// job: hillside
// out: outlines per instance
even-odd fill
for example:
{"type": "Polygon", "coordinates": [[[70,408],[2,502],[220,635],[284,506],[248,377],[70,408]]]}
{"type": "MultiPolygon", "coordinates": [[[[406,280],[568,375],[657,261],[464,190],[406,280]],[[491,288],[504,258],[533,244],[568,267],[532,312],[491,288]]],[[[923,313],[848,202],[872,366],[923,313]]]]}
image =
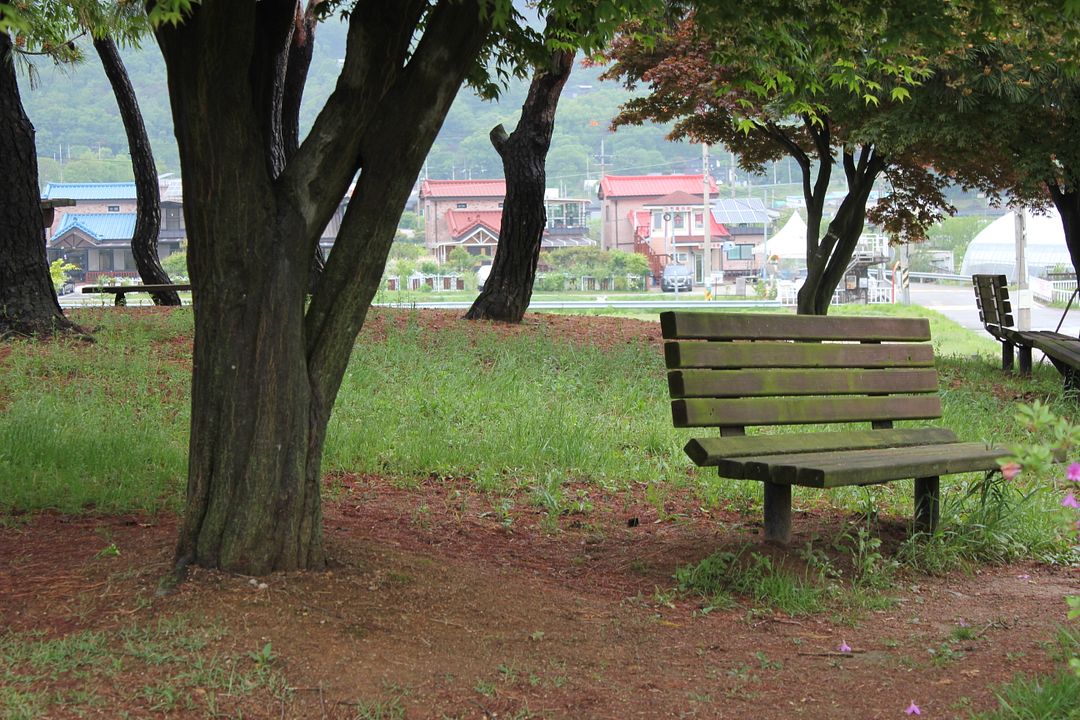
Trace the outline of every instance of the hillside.
{"type": "MultiPolygon", "coordinates": [[[[41,157],[41,180],[108,181],[131,179],[124,133],[110,88],[91,47],[84,63],[74,68],[38,66],[36,83],[22,82],[24,102],[37,131],[38,152],[41,157]]],[[[561,102],[548,165],[549,183],[576,197],[585,192],[585,178],[598,176],[602,140],[607,172],[634,173],[697,171],[700,167],[700,147],[667,141],[662,127],[621,128],[616,134],[609,131],[610,120],[629,93],[615,83],[598,81],[599,68],[575,67],[561,102]]],[[[431,178],[501,177],[501,165],[488,140],[488,131],[500,121],[511,128],[527,89],[525,82],[514,82],[499,102],[482,102],[467,87],[460,93],[431,153],[426,171],[431,178]]],[[[141,104],[158,165],[161,173],[180,171],[168,102],[164,65],[155,45],[150,41],[142,49],[128,48],[122,52],[141,104]]],[[[334,18],[320,26],[302,114],[303,124],[308,127],[335,84],[345,45],[345,26],[334,18]]]]}

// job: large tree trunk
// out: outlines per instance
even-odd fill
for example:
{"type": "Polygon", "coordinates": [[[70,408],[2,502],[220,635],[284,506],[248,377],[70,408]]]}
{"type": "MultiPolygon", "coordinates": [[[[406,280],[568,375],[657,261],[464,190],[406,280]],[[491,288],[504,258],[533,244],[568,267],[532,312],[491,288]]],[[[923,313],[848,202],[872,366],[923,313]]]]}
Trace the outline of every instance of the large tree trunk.
{"type": "MultiPolygon", "coordinates": [[[[160,195],[156,166],[136,96],[115,43],[108,35],[93,40],[94,47],[99,57],[116,99],[127,138],[136,188],[136,222],[131,243],[132,253],[143,284],[149,285],[170,284],[170,279],[162,267],[158,255],[158,238],[160,227],[160,195]]],[[[180,294],[173,290],[151,293],[155,305],[181,306],[180,294]]]]}
{"type": "Polygon", "coordinates": [[[1080,277],[1080,190],[1075,186],[1065,186],[1049,180],[1046,184],[1053,202],[1059,213],[1062,222],[1066,243],[1070,253],[1075,273],[1080,277]]]}
{"type": "Polygon", "coordinates": [[[282,127],[284,80],[296,6],[295,0],[203,0],[180,25],[157,28],[157,36],[165,58],[183,175],[191,277],[196,295],[192,415],[187,503],[177,548],[177,580],[190,562],[251,574],[320,567],[326,562],[321,529],[320,466],[327,424],[353,346],[382,273],[398,218],[421,166],[458,89],[489,30],[476,0],[442,1],[426,16],[427,0],[358,4],[350,14],[347,54],[337,86],[301,147],[287,160],[282,127]],[[311,259],[320,235],[359,168],[363,167],[320,285],[305,306],[311,259]],[[424,17],[424,36],[416,43],[417,24],[424,17]]]}
{"type": "Polygon", "coordinates": [[[546,219],[545,198],[546,175],[545,162],[551,139],[559,96],[571,72],[574,54],[570,51],[553,52],[549,68],[536,69],[517,127],[508,137],[501,124],[491,131],[491,142],[502,159],[507,190],[504,202],[500,233],[492,269],[483,289],[465,316],[469,319],[483,319],[514,323],[520,322],[530,302],[546,219]]]}
{"type": "Polygon", "coordinates": [[[847,179],[848,191],[825,234],[807,255],[807,277],[798,294],[797,314],[823,315],[827,314],[834,292],[847,270],[865,223],[866,205],[875,180],[885,166],[884,159],[871,148],[864,148],[857,163],[850,151],[844,150],[844,166],[847,179]]]}
{"type": "Polygon", "coordinates": [[[50,335],[57,332],[83,332],[66,319],[59,305],[50,275],[40,201],[34,129],[22,106],[13,59],[13,44],[7,32],[0,32],[0,338],[12,335],[50,335]]]}

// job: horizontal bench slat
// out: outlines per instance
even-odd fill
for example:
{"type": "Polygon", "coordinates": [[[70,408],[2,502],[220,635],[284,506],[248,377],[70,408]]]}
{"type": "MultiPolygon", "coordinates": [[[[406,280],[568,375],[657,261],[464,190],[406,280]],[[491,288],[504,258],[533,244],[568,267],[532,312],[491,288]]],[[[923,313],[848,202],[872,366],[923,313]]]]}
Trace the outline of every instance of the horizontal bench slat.
{"type": "Polygon", "coordinates": [[[661,325],[664,339],[747,339],[766,340],[770,339],[908,341],[925,341],[930,339],[929,320],[922,318],[835,317],[771,314],[701,313],[668,311],[661,314],[661,325]]]}
{"type": "Polygon", "coordinates": [[[672,401],[673,424],[677,427],[702,427],[801,424],[892,420],[927,419],[941,417],[940,399],[937,395],[925,396],[833,397],[801,397],[738,399],[691,398],[672,401]]]}
{"type": "Polygon", "coordinates": [[[668,369],[697,368],[792,368],[801,367],[818,368],[839,367],[850,368],[933,367],[933,348],[927,344],[887,344],[756,342],[667,342],[665,346],[665,359],[668,369]]]}
{"type": "Polygon", "coordinates": [[[776,483],[822,488],[881,483],[891,480],[948,475],[956,473],[994,470],[998,468],[997,460],[1010,455],[1010,451],[1000,448],[987,448],[983,443],[951,443],[942,445],[790,455],[761,456],[742,459],[742,477],[747,479],[766,480],[776,483]]]}
{"type": "Polygon", "coordinates": [[[854,395],[879,393],[888,394],[938,392],[937,372],[933,369],[826,369],[808,369],[676,370],[669,372],[668,377],[671,398],[706,397],[755,397],[801,395],[854,395]]]}
{"type": "Polygon", "coordinates": [[[930,427],[926,428],[902,428],[874,430],[833,431],[810,433],[795,433],[705,438],[696,438],[689,441],[683,450],[699,466],[716,466],[721,458],[734,458],[767,454],[774,455],[896,447],[953,443],[957,441],[956,434],[947,428],[930,427]]]}

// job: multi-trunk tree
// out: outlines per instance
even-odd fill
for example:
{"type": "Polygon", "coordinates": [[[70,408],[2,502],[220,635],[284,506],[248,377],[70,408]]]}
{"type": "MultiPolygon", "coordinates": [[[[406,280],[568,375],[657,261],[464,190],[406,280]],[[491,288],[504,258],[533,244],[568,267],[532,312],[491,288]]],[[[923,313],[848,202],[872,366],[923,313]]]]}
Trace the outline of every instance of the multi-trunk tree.
{"type": "Polygon", "coordinates": [[[776,7],[755,8],[736,19],[717,12],[685,15],[656,38],[643,39],[632,25],[609,52],[615,63],[608,74],[631,85],[646,84],[650,93],[627,102],[614,124],[639,124],[647,121],[674,122],[672,138],[719,143],[738,154],[743,169],[760,172],[768,162],[787,156],[799,165],[807,216],[806,257],[808,276],[799,293],[797,309],[800,314],[826,314],[835,289],[847,271],[867,217],[867,205],[876,181],[886,179],[892,190],[875,208],[872,216],[901,240],[921,240],[928,226],[950,209],[941,191],[946,183],[922,164],[919,132],[909,126],[899,133],[892,129],[893,112],[909,98],[929,72],[918,43],[924,24],[909,25],[899,3],[884,3],[842,32],[836,31],[845,19],[809,13],[807,17],[777,26],[776,7]],[[825,198],[836,165],[842,169],[848,190],[823,233],[825,198]],[[886,46],[874,42],[874,37],[893,38],[886,46]]]}
{"type": "Polygon", "coordinates": [[[1080,18],[1056,16],[1049,18],[1027,12],[1010,14],[1009,32],[999,34],[971,34],[968,45],[942,59],[938,71],[916,103],[905,109],[911,123],[919,123],[939,134],[938,151],[927,160],[960,183],[983,190],[993,201],[1040,210],[1053,206],[1059,213],[1075,272],[1080,272],[1080,146],[1076,142],[1080,129],[1080,18]]]}
{"type": "MultiPolygon", "coordinates": [[[[298,0],[204,0],[199,3],[159,0],[150,9],[180,9],[179,22],[158,25],[156,34],[165,62],[184,183],[189,266],[196,303],[192,411],[187,499],[176,552],[176,578],[192,563],[250,573],[323,566],[320,467],[327,425],[353,346],[379,284],[398,221],[423,162],[462,82],[494,92],[492,73],[520,72],[543,45],[539,34],[522,24],[510,0],[401,0],[348,4],[347,48],[337,84],[307,135],[293,151],[287,137],[287,78],[304,59],[296,44],[298,0]],[[310,292],[309,271],[319,236],[355,179],[335,243],[316,287],[310,292]]],[[[625,18],[624,3],[547,0],[540,11],[588,7],[590,33],[609,32],[625,18]]],[[[328,14],[347,4],[331,1],[320,9],[328,14]]]]}

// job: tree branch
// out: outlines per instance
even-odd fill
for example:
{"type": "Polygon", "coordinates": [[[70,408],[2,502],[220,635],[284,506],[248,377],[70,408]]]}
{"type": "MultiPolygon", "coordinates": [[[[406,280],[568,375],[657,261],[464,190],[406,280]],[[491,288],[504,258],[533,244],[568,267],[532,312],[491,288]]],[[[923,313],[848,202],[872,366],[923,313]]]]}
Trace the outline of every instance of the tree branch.
{"type": "Polygon", "coordinates": [[[399,217],[415,179],[456,94],[488,34],[491,21],[481,18],[479,0],[465,0],[456,2],[441,2],[427,22],[425,32],[408,64],[372,112],[373,118],[360,139],[360,151],[366,160],[317,291],[313,294],[305,319],[305,333],[315,409],[329,413],[350,354],[344,350],[354,342],[378,286],[399,217]]]}
{"type": "MultiPolygon", "coordinates": [[[[319,235],[328,222],[361,164],[361,138],[382,107],[380,101],[387,91],[401,76],[413,36],[427,5],[426,0],[383,0],[357,4],[350,16],[345,61],[335,89],[317,118],[311,131],[277,180],[278,197],[286,202],[295,202],[294,198],[311,198],[293,207],[296,226],[289,234],[303,244],[306,255],[312,254],[319,235]]],[[[449,0],[441,0],[432,14],[436,15],[449,0]]]]}
{"type": "Polygon", "coordinates": [[[489,133],[489,138],[494,148],[500,156],[503,156],[506,146],[509,141],[509,137],[503,125],[499,124],[491,129],[489,133]]]}

